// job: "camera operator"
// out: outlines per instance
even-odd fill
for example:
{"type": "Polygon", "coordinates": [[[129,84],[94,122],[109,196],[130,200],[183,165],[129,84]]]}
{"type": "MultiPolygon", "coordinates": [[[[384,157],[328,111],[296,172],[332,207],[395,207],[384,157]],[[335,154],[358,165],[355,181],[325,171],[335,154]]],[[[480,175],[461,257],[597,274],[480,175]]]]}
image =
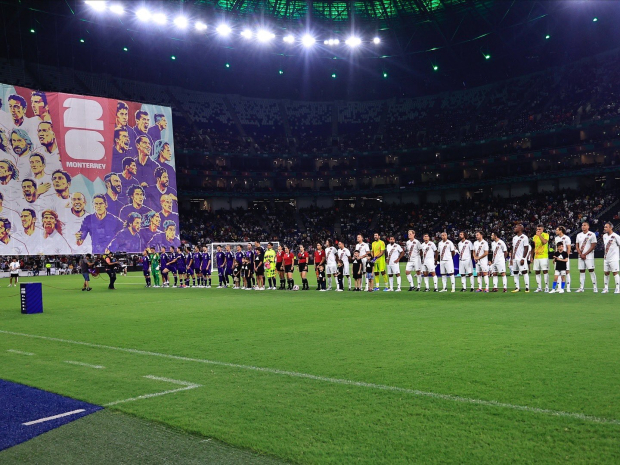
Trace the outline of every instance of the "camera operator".
{"type": "Polygon", "coordinates": [[[114,284],[116,280],[116,273],[119,263],[116,259],[113,253],[109,253],[104,255],[104,259],[106,270],[106,272],[110,278],[110,283],[108,289],[115,289],[114,284]]]}
{"type": "Polygon", "coordinates": [[[94,260],[92,260],[92,254],[86,254],[86,256],[81,260],[80,265],[80,270],[82,274],[84,279],[84,283],[82,291],[91,291],[92,289],[90,286],[90,269],[94,268],[95,264],[94,260]]]}

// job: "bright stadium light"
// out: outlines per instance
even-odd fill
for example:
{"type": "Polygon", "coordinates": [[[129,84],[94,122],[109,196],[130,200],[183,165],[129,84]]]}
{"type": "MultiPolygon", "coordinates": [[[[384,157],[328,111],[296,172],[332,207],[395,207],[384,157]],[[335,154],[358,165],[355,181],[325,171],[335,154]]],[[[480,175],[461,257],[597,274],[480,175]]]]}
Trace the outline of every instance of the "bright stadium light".
{"type": "Polygon", "coordinates": [[[381,39],[378,37],[374,37],[373,40],[373,44],[377,45],[381,43],[381,39]]]}
{"type": "Polygon", "coordinates": [[[105,11],[106,7],[106,2],[101,0],[89,0],[85,2],[85,3],[90,6],[96,11],[100,12],[105,11]]]}
{"type": "Polygon", "coordinates": [[[301,39],[302,45],[304,45],[306,47],[311,47],[315,44],[316,40],[314,37],[309,34],[305,34],[301,39]]]}
{"type": "Polygon", "coordinates": [[[153,21],[157,24],[162,25],[166,24],[167,20],[167,18],[165,14],[161,13],[155,13],[152,17],[153,21]]]}
{"type": "Polygon", "coordinates": [[[151,19],[151,15],[150,11],[145,8],[141,8],[136,11],[136,17],[141,21],[145,22],[150,20],[151,19]]]}
{"type": "Polygon", "coordinates": [[[216,29],[217,33],[223,36],[228,36],[231,34],[232,30],[227,24],[220,24],[216,29]]]}
{"type": "Polygon", "coordinates": [[[253,37],[253,33],[251,29],[246,28],[239,34],[246,39],[250,39],[253,37]]]}
{"type": "Polygon", "coordinates": [[[324,43],[326,45],[332,46],[339,45],[340,42],[339,39],[327,39],[329,40],[325,40],[324,43]]]}
{"type": "Polygon", "coordinates": [[[295,39],[295,37],[291,34],[289,34],[285,36],[284,35],[283,40],[284,42],[290,44],[294,43],[295,39]]]}
{"type": "Polygon", "coordinates": [[[361,45],[362,40],[358,37],[352,36],[345,41],[346,44],[353,48],[358,46],[361,45]]]}
{"type": "Polygon", "coordinates": [[[270,31],[264,29],[260,29],[262,30],[257,31],[257,40],[264,43],[269,41],[275,38],[275,34],[270,31]]]}
{"type": "Polygon", "coordinates": [[[195,23],[195,29],[198,31],[204,31],[207,29],[207,25],[204,23],[199,21],[195,23]]]}
{"type": "Polygon", "coordinates": [[[174,24],[178,27],[182,29],[186,29],[187,28],[189,23],[187,18],[183,16],[179,16],[174,19],[174,24]]]}
{"type": "Polygon", "coordinates": [[[121,4],[114,4],[109,7],[110,11],[118,15],[123,15],[125,11],[124,8],[121,4]]]}

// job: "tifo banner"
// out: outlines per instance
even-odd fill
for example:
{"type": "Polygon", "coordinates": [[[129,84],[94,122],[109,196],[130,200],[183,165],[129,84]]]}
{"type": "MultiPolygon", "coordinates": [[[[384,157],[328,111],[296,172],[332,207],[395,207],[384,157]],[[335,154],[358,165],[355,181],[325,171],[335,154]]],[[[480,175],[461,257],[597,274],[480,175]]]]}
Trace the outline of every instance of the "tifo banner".
{"type": "Polygon", "coordinates": [[[147,247],[161,248],[179,245],[179,224],[171,108],[167,107],[61,93],[48,93],[0,83],[0,255],[47,255],[116,252],[139,253],[147,247]]]}

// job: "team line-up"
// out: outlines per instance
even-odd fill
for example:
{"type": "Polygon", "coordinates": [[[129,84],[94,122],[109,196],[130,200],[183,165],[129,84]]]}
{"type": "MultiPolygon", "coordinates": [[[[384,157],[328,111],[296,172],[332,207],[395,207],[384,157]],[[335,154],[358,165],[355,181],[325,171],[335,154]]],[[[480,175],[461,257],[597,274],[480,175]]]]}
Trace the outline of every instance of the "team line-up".
{"type": "MultiPolygon", "coordinates": [[[[405,274],[411,291],[420,291],[424,281],[424,292],[431,292],[430,282],[432,278],[434,292],[456,292],[454,257],[458,255],[458,271],[462,284],[461,292],[468,292],[467,281],[469,277],[469,292],[499,292],[498,281],[501,277],[503,292],[508,292],[507,261],[516,286],[511,292],[520,292],[522,276],[526,293],[530,291],[529,265],[532,261],[537,285],[535,292],[571,292],[570,257],[574,247],[563,226],[556,228],[555,249],[550,255],[548,234],[540,224],[531,240],[524,233],[524,226],[519,224],[515,226],[511,252],[495,232],[491,233],[489,244],[481,231],[475,232],[475,242],[470,241],[464,232],[459,233],[459,240],[455,245],[444,231],[437,245],[425,233],[421,242],[416,238],[415,231],[410,230],[404,248],[390,235],[387,246],[375,232],[373,245],[364,242],[362,235],[358,235],[353,254],[341,241],[335,247],[330,238],[323,244],[317,244],[314,257],[318,291],[332,291],[332,282],[336,282],[336,291],[343,292],[346,279],[350,291],[380,291],[383,279],[385,292],[401,292],[400,259],[406,258],[405,274]],[[551,291],[549,287],[549,261],[554,263],[554,275],[551,291]],[[438,286],[437,265],[442,279],[442,289],[438,286]]],[[[233,251],[230,245],[218,246],[212,258],[205,247],[160,249],[160,253],[153,249],[144,250],[142,264],[147,287],[211,287],[211,259],[218,269],[219,288],[225,288],[232,284],[233,289],[260,290],[298,290],[292,275],[296,266],[301,276],[302,290],[310,290],[307,277],[310,255],[301,245],[295,253],[286,245],[275,248],[269,242],[265,250],[258,241],[248,244],[245,251],[240,244],[233,251]],[[277,289],[277,277],[281,283],[277,289]]],[[[596,235],[589,230],[589,224],[585,221],[574,245],[578,258],[580,282],[576,292],[584,292],[587,270],[590,276],[594,293],[598,292],[595,270],[594,251],[598,242],[596,235]]],[[[602,293],[609,292],[610,274],[614,276],[616,294],[620,294],[620,236],[614,232],[612,223],[605,223],[603,236],[604,252],[604,286],[602,293]]]]}

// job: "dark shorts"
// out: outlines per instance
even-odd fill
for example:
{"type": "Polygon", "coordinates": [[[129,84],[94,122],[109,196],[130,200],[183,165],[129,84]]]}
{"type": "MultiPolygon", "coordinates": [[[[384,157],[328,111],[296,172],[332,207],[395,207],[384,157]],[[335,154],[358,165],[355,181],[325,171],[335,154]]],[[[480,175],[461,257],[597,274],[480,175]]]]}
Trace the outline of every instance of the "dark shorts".
{"type": "Polygon", "coordinates": [[[176,274],[177,272],[176,266],[168,265],[170,266],[166,266],[163,268],[167,268],[169,272],[169,273],[176,274]]]}
{"type": "Polygon", "coordinates": [[[308,270],[308,264],[306,263],[300,263],[299,266],[299,272],[307,272],[308,270]]]}
{"type": "Polygon", "coordinates": [[[232,276],[233,274],[233,268],[226,268],[225,271],[225,275],[228,276],[232,276]]]}
{"type": "Polygon", "coordinates": [[[358,279],[362,279],[362,274],[360,273],[354,273],[352,274],[353,278],[353,279],[357,280],[358,279]]]}
{"type": "Polygon", "coordinates": [[[201,271],[199,267],[194,267],[193,269],[193,273],[196,274],[201,274],[201,271]]]}
{"type": "Polygon", "coordinates": [[[286,273],[292,273],[293,269],[293,265],[284,265],[284,269],[286,273]]]}
{"type": "Polygon", "coordinates": [[[193,275],[194,273],[194,269],[190,267],[189,269],[188,267],[186,273],[190,275],[193,275]]]}
{"type": "Polygon", "coordinates": [[[183,267],[177,267],[177,270],[176,270],[178,274],[184,274],[186,273],[186,269],[183,267]]]}
{"type": "Polygon", "coordinates": [[[265,272],[264,265],[260,265],[262,266],[256,268],[256,275],[259,276],[264,276],[265,272]]]}
{"type": "Polygon", "coordinates": [[[282,262],[276,262],[276,271],[281,271],[283,270],[283,266],[282,262]]]}
{"type": "MultiPolygon", "coordinates": [[[[149,277],[150,275],[150,270],[143,270],[143,274],[145,277],[149,277]]],[[[87,280],[86,278],[85,276],[85,280],[87,280]]]]}
{"type": "Polygon", "coordinates": [[[211,275],[211,273],[210,269],[201,269],[201,273],[203,276],[210,275],[211,275]]]}
{"type": "Polygon", "coordinates": [[[87,273],[82,273],[83,277],[84,277],[84,281],[90,281],[90,273],[86,272],[87,273]]]}
{"type": "Polygon", "coordinates": [[[218,267],[218,274],[223,276],[227,273],[225,273],[225,268],[223,267],[218,267]]]}

